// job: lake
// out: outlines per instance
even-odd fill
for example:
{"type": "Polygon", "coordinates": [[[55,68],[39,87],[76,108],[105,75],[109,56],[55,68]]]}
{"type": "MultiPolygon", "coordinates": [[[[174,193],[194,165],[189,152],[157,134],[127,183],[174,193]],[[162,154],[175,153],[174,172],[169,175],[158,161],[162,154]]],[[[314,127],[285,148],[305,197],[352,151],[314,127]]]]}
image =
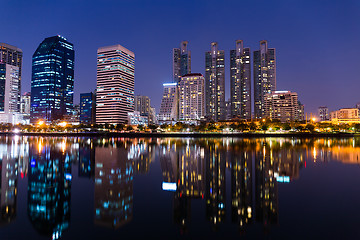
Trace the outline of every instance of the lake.
{"type": "Polygon", "coordinates": [[[1,180],[0,191],[0,239],[192,239],[358,239],[360,235],[360,138],[100,138],[1,136],[0,141],[1,180]]]}

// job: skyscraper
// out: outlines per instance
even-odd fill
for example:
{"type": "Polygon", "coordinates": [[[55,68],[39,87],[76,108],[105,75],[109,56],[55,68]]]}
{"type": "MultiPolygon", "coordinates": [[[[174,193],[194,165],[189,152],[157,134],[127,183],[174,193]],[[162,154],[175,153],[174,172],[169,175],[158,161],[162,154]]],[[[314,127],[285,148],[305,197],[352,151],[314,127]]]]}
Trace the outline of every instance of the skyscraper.
{"type": "Polygon", "coordinates": [[[182,76],[180,81],[178,85],[179,85],[179,119],[187,121],[195,120],[199,120],[205,116],[205,106],[204,78],[202,74],[198,73],[193,73],[182,76]]]}
{"type": "Polygon", "coordinates": [[[205,53],[205,92],[206,114],[207,118],[212,120],[217,121],[225,119],[225,77],[224,62],[225,55],[223,50],[218,50],[218,45],[216,41],[211,44],[211,51],[205,53]]]}
{"type": "Polygon", "coordinates": [[[97,83],[96,106],[96,123],[106,123],[110,124],[127,123],[128,112],[134,112],[134,86],[135,64],[135,54],[129,50],[120,45],[115,45],[113,46],[108,46],[102,47],[97,50],[97,83]]]}
{"type": "Polygon", "coordinates": [[[236,40],[236,50],[230,50],[230,80],[231,102],[231,118],[237,117],[243,119],[251,119],[251,75],[250,52],[250,48],[243,48],[243,40],[236,40]]]}
{"type": "Polygon", "coordinates": [[[4,43],[0,43],[0,63],[7,64],[9,65],[18,67],[19,74],[18,75],[19,81],[18,79],[17,87],[18,91],[17,102],[17,110],[14,112],[19,112],[20,110],[21,87],[21,82],[22,64],[22,60],[23,54],[22,50],[14,46],[4,43]]]}
{"type": "Polygon", "coordinates": [[[188,41],[182,41],[180,47],[181,48],[174,48],[173,51],[173,81],[177,84],[180,80],[181,76],[191,73],[191,51],[187,50],[188,41]]]}
{"type": "Polygon", "coordinates": [[[61,119],[66,115],[71,114],[73,107],[74,70],[74,51],[73,44],[60,35],[47,38],[40,44],[33,55],[32,60],[31,100],[31,122],[35,122],[40,119],[50,121],[61,119]]]}
{"type": "Polygon", "coordinates": [[[265,112],[264,111],[264,99],[265,95],[272,92],[276,90],[276,61],[275,48],[268,48],[267,40],[261,40],[260,43],[260,50],[254,52],[253,66],[254,70],[254,110],[255,118],[260,118],[264,117],[265,112]]]}

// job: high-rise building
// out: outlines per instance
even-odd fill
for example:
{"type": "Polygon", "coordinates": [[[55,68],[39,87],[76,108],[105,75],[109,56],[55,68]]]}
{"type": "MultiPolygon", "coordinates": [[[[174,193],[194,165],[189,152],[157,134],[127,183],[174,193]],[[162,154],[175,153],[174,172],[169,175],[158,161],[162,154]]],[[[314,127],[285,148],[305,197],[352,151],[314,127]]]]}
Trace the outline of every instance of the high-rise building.
{"type": "Polygon", "coordinates": [[[327,107],[326,106],[322,106],[318,108],[318,111],[319,121],[326,121],[330,120],[329,116],[329,112],[327,107]]]}
{"type": "Polygon", "coordinates": [[[95,94],[91,92],[89,93],[84,93],[80,94],[80,123],[85,124],[93,124],[95,123],[95,119],[96,103],[95,105],[96,99],[96,94],[95,94]]]}
{"type": "Polygon", "coordinates": [[[261,40],[260,43],[260,50],[254,52],[253,64],[254,72],[253,70],[254,78],[254,110],[255,118],[260,118],[264,117],[265,113],[264,106],[264,99],[265,95],[270,93],[276,90],[276,61],[275,48],[268,48],[267,40],[261,40]]]}
{"type": "Polygon", "coordinates": [[[242,40],[236,40],[236,49],[230,51],[230,81],[231,103],[231,119],[236,117],[242,119],[251,119],[251,73],[250,52],[250,48],[244,48],[242,40]]]}
{"type": "Polygon", "coordinates": [[[135,54],[129,50],[120,45],[110,46],[102,47],[97,50],[97,82],[96,105],[96,123],[106,123],[110,124],[127,123],[128,112],[134,112],[134,86],[135,64],[135,54]]]}
{"type": "Polygon", "coordinates": [[[22,50],[14,46],[4,43],[0,43],[0,63],[5,64],[9,64],[9,65],[18,67],[19,74],[18,75],[19,79],[17,85],[18,92],[17,101],[17,108],[16,112],[19,112],[20,110],[21,87],[22,62],[23,54],[22,50]]]}
{"type": "Polygon", "coordinates": [[[214,41],[211,45],[211,51],[205,53],[205,95],[206,111],[206,115],[209,120],[217,121],[225,119],[225,70],[224,66],[225,62],[225,55],[223,50],[218,50],[218,43],[214,41]]]}
{"type": "Polygon", "coordinates": [[[0,63],[0,112],[5,113],[19,113],[19,104],[20,102],[18,97],[20,93],[19,90],[19,85],[20,79],[19,74],[19,67],[4,63],[0,63]]]}
{"type": "Polygon", "coordinates": [[[177,84],[180,80],[181,76],[191,73],[191,51],[187,50],[188,41],[182,41],[180,47],[181,48],[174,48],[173,51],[173,81],[177,84]]]}
{"type": "Polygon", "coordinates": [[[199,120],[205,116],[205,101],[204,78],[202,74],[198,73],[193,73],[182,76],[180,81],[178,85],[179,90],[179,120],[189,121],[194,120],[199,120]]]}
{"type": "Polygon", "coordinates": [[[264,100],[264,113],[263,117],[266,117],[272,119],[277,119],[283,122],[297,121],[301,119],[299,119],[299,108],[298,97],[297,93],[288,91],[275,91],[265,95],[264,100]]]}
{"type": "Polygon", "coordinates": [[[31,93],[29,92],[25,92],[21,97],[20,109],[20,113],[30,114],[31,100],[31,93]]]}
{"type": "Polygon", "coordinates": [[[47,38],[39,45],[32,57],[32,69],[31,92],[31,122],[35,122],[41,119],[42,120],[51,121],[61,119],[66,115],[72,114],[73,104],[74,72],[74,49],[73,44],[60,35],[47,38]]]}
{"type": "Polygon", "coordinates": [[[159,121],[163,122],[170,121],[176,121],[178,118],[178,90],[177,83],[164,83],[163,86],[164,88],[163,95],[160,108],[159,117],[159,121]]]}

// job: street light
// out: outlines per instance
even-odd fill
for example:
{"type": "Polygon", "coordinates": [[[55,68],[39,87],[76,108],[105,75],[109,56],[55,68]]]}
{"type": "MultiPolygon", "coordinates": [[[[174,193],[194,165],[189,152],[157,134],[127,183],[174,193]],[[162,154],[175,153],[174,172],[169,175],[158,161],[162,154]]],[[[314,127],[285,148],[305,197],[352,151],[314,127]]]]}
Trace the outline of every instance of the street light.
{"type": "Polygon", "coordinates": [[[38,122],[38,126],[40,126],[44,125],[44,121],[43,120],[39,120],[38,122]]]}

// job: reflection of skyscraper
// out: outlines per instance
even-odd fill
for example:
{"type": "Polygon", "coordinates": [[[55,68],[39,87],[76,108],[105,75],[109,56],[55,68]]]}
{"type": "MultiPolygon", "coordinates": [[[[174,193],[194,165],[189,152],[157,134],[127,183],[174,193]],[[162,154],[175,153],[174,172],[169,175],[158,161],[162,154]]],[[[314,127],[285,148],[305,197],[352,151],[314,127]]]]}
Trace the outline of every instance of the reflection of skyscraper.
{"type": "Polygon", "coordinates": [[[206,214],[208,219],[215,228],[218,223],[223,222],[225,215],[225,188],[226,184],[225,179],[225,171],[226,165],[225,152],[220,150],[214,142],[209,142],[207,151],[205,151],[206,167],[206,214]]]}
{"type": "Polygon", "coordinates": [[[205,179],[204,172],[205,168],[204,163],[204,149],[201,149],[198,145],[188,144],[179,150],[178,175],[179,176],[178,183],[178,190],[182,195],[194,198],[199,197],[204,197],[205,179]]]}
{"type": "Polygon", "coordinates": [[[71,164],[69,155],[66,151],[66,140],[51,139],[51,140],[40,138],[30,145],[30,166],[28,178],[28,215],[33,226],[40,234],[51,235],[53,240],[61,237],[63,231],[67,229],[69,225],[70,218],[71,168],[71,164]]]}
{"type": "Polygon", "coordinates": [[[94,177],[95,171],[95,149],[93,145],[93,139],[88,139],[89,143],[84,141],[80,142],[79,151],[79,177],[85,177],[89,178],[94,177]]]}
{"type": "Polygon", "coordinates": [[[1,160],[0,181],[0,224],[6,222],[8,223],[14,221],[16,217],[17,188],[18,164],[18,148],[16,140],[12,139],[11,143],[0,144],[0,162],[1,160]]]}
{"type": "Polygon", "coordinates": [[[133,213],[133,173],[132,164],[127,157],[127,151],[123,148],[115,148],[110,146],[108,147],[96,147],[95,152],[95,196],[94,200],[95,216],[95,224],[113,228],[117,228],[131,221],[133,213]]]}
{"type": "Polygon", "coordinates": [[[163,178],[163,182],[176,184],[177,183],[178,175],[178,154],[175,150],[175,149],[170,146],[170,144],[166,145],[160,145],[159,148],[159,156],[162,172],[163,178]]]}
{"type": "Polygon", "coordinates": [[[231,181],[232,203],[232,221],[236,223],[240,229],[244,229],[245,225],[250,224],[253,218],[252,199],[252,161],[252,157],[251,152],[242,152],[238,154],[233,152],[231,156],[231,181]]]}
{"type": "Polygon", "coordinates": [[[150,165],[150,164],[155,158],[155,149],[153,145],[149,145],[148,143],[143,140],[139,141],[134,139],[129,151],[128,156],[129,160],[132,160],[132,166],[134,173],[134,175],[139,174],[144,174],[148,173],[150,165]]]}
{"type": "Polygon", "coordinates": [[[277,182],[274,174],[276,171],[275,162],[273,158],[273,154],[264,146],[260,151],[256,152],[255,157],[255,190],[256,220],[263,223],[265,227],[278,222],[278,195],[277,182]]]}

